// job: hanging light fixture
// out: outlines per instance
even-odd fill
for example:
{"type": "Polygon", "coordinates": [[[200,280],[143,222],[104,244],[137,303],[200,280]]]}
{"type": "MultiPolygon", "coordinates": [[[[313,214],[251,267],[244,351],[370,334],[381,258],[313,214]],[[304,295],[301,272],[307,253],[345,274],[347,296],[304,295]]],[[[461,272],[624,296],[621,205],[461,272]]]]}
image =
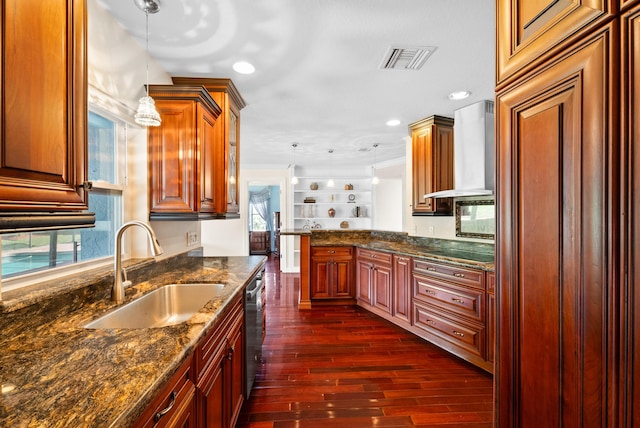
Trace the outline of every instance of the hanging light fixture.
{"type": "Polygon", "coordinates": [[[333,188],[335,185],[333,178],[332,179],[333,173],[333,161],[332,163],[333,154],[334,150],[332,149],[329,150],[330,158],[330,170],[331,176],[327,183],[327,187],[329,188],[333,188]]]}
{"type": "Polygon", "coordinates": [[[160,9],[160,5],[159,0],[134,0],[135,5],[145,13],[146,19],[146,51],[147,55],[146,60],[146,96],[140,98],[137,112],[134,117],[137,124],[145,126],[159,126],[161,123],[161,118],[155,107],[155,103],[152,97],[149,96],[149,63],[148,59],[149,51],[148,47],[149,45],[149,13],[157,13],[160,9]]]}
{"type": "Polygon", "coordinates": [[[293,174],[291,178],[291,184],[298,184],[299,182],[298,178],[295,175],[295,151],[298,145],[297,143],[293,143],[292,145],[293,151],[293,159],[292,168],[293,174]]]}
{"type": "Polygon", "coordinates": [[[372,170],[373,175],[372,180],[372,184],[376,185],[379,183],[379,179],[376,174],[377,153],[377,148],[379,144],[378,145],[377,143],[373,145],[374,149],[374,162],[372,170]]]}

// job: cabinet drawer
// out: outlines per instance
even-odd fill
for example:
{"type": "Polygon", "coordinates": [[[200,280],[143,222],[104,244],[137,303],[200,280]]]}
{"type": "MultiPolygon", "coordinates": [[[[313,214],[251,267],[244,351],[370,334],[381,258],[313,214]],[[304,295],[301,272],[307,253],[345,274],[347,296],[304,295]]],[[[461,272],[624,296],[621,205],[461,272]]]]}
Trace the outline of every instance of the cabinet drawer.
{"type": "Polygon", "coordinates": [[[482,358],[484,354],[485,332],[482,326],[469,323],[463,323],[451,319],[426,306],[414,301],[414,324],[417,328],[446,341],[454,345],[468,354],[482,358]]]}
{"type": "Polygon", "coordinates": [[[314,257],[321,256],[334,257],[338,257],[342,256],[351,257],[352,255],[352,246],[342,246],[324,247],[320,246],[318,247],[311,247],[311,256],[314,257]]]}
{"type": "Polygon", "coordinates": [[[484,289],[484,271],[469,268],[447,265],[421,260],[414,260],[413,271],[425,274],[457,283],[478,288],[484,289]]]}
{"type": "Polygon", "coordinates": [[[198,381],[211,363],[215,359],[214,356],[218,353],[220,348],[225,346],[226,331],[230,328],[230,324],[236,319],[242,316],[243,308],[242,298],[240,296],[236,302],[232,304],[230,310],[220,316],[222,317],[196,349],[195,356],[195,366],[198,381]]]}
{"type": "Polygon", "coordinates": [[[163,389],[147,408],[134,425],[135,427],[146,428],[156,427],[155,428],[175,426],[186,415],[190,417],[188,413],[194,414],[192,405],[195,393],[195,389],[193,371],[193,361],[190,357],[171,378],[163,389]]]}
{"type": "Polygon", "coordinates": [[[424,302],[472,319],[480,322],[484,322],[484,291],[474,288],[458,286],[435,280],[427,276],[418,274],[414,274],[413,278],[414,286],[414,298],[424,302]]]}
{"type": "Polygon", "coordinates": [[[357,256],[359,260],[366,260],[374,262],[377,264],[386,264],[391,265],[392,261],[392,254],[373,250],[361,249],[359,248],[357,251],[357,256]]]}

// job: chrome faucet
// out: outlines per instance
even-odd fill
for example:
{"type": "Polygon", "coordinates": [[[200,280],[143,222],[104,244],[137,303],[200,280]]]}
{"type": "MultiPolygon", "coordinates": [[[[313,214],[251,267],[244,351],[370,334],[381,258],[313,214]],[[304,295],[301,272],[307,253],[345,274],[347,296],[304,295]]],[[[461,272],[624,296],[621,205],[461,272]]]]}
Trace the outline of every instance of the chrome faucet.
{"type": "Polygon", "coordinates": [[[134,221],[136,220],[125,223],[121,226],[116,233],[115,242],[114,267],[114,282],[112,290],[112,300],[117,303],[121,303],[124,299],[124,292],[125,286],[131,285],[131,282],[127,280],[126,273],[121,266],[121,258],[122,236],[125,230],[132,226],[138,226],[144,229],[147,233],[152,252],[154,256],[162,255],[163,251],[159,243],[158,242],[154,232],[149,225],[141,221],[134,221]]]}

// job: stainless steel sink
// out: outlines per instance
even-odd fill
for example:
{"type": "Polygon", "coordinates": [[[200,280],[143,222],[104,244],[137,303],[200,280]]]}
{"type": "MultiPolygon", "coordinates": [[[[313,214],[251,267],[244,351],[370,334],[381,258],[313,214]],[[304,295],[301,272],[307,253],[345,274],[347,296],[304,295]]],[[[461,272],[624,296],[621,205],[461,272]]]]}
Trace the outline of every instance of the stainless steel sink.
{"type": "Polygon", "coordinates": [[[131,302],[124,305],[85,325],[84,328],[91,329],[110,329],[115,328],[126,329],[163,327],[182,323],[187,320],[202,308],[209,301],[221,294],[225,284],[207,283],[199,283],[197,284],[171,284],[163,286],[131,302]]]}

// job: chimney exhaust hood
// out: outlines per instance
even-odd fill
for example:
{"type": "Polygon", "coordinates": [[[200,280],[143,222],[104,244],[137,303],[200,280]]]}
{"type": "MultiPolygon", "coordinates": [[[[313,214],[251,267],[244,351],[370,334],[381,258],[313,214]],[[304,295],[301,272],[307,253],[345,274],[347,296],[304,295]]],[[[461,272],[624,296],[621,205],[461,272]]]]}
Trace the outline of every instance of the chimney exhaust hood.
{"type": "Polygon", "coordinates": [[[440,198],[469,196],[492,195],[494,190],[494,168],[495,164],[494,141],[494,105],[492,101],[485,100],[467,106],[455,111],[454,120],[454,189],[425,194],[424,198],[440,198]]]}

